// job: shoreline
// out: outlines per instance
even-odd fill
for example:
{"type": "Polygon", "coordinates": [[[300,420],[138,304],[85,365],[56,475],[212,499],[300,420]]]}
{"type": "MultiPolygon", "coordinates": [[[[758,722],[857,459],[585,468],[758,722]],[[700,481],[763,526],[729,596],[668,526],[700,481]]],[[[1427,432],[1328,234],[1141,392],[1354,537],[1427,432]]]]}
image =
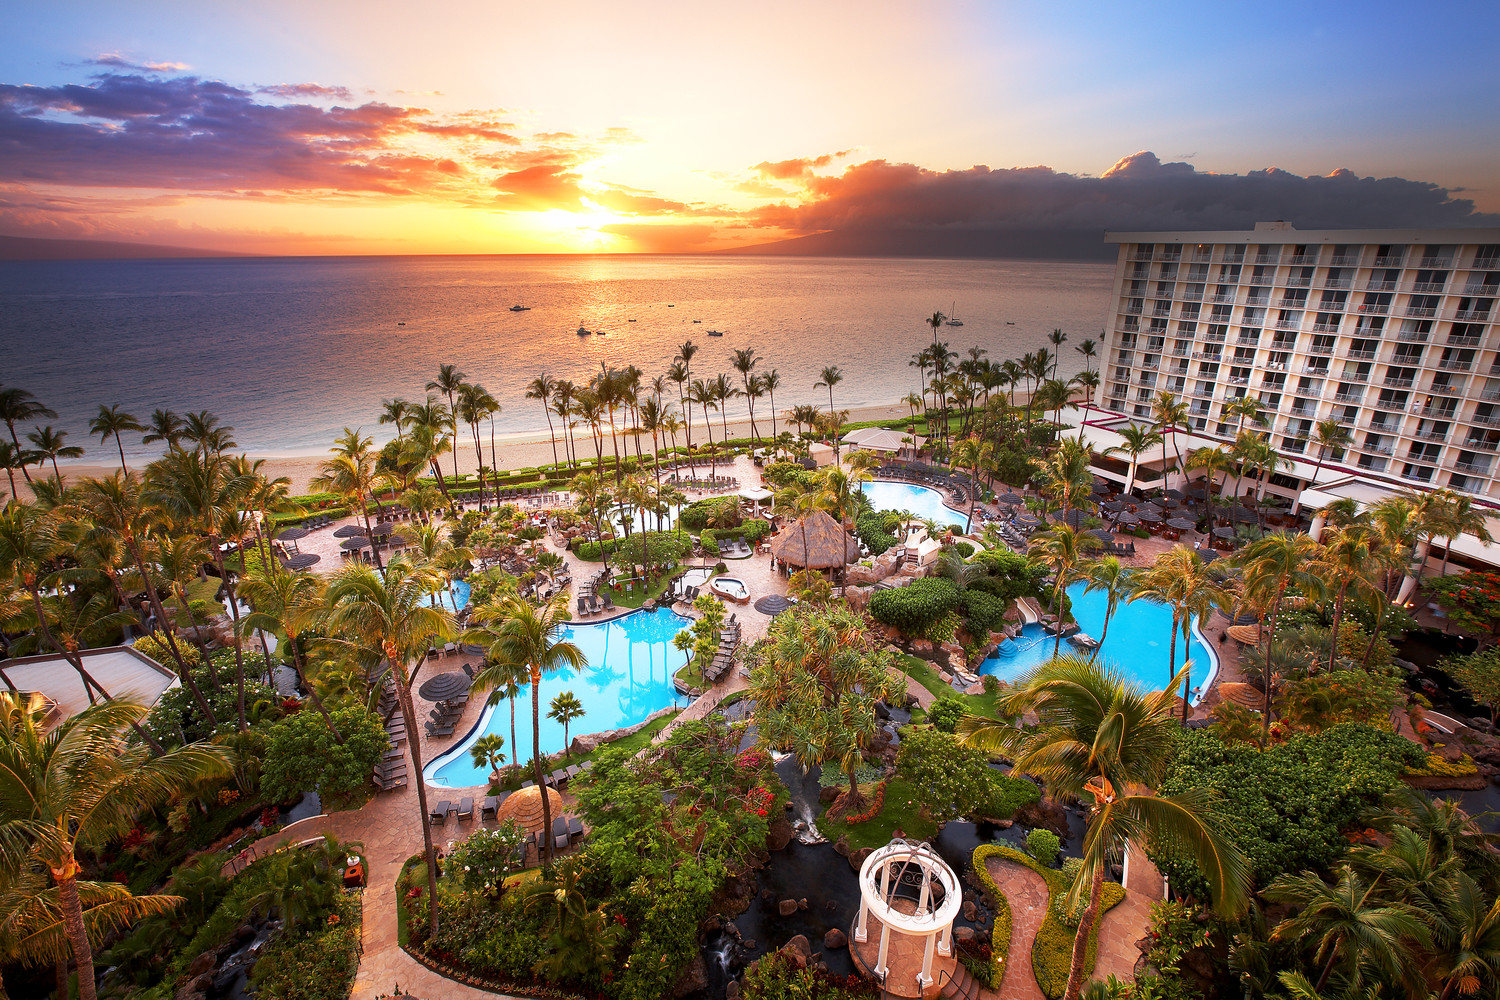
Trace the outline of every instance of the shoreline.
{"type": "MultiPolygon", "coordinates": [[[[496,467],[502,471],[553,463],[552,438],[546,430],[509,432],[495,435],[496,467]]],[[[287,476],[291,481],[290,491],[294,496],[310,492],[309,483],[330,453],[301,454],[249,455],[253,459],[263,459],[265,473],[271,477],[287,476]]],[[[82,460],[58,463],[65,482],[117,473],[120,467],[117,454],[115,462],[105,462],[82,460]]],[[[850,408],[849,423],[909,417],[910,411],[903,402],[890,403],[850,408]]],[[[461,427],[457,446],[459,474],[475,474],[478,466],[467,427],[461,427]]],[[[593,458],[594,443],[589,430],[574,428],[574,438],[580,458],[593,458]]],[[[730,439],[750,437],[750,421],[744,417],[727,421],[730,439]]],[[[771,427],[769,415],[756,414],[756,423],[763,437],[769,439],[771,427]]],[[[695,443],[706,441],[701,418],[695,414],[693,439],[695,443]]],[[[565,460],[564,435],[559,428],[556,434],[558,461],[565,460]]],[[[138,472],[151,460],[127,457],[127,465],[138,472]]],[[[454,455],[442,456],[441,465],[445,473],[452,475],[454,455]]],[[[723,438],[722,424],[714,419],[713,438],[716,443],[723,438]]],[[[490,458],[490,443],[487,435],[482,435],[486,466],[490,458]]],[[[603,443],[604,455],[612,454],[612,445],[606,433],[603,443]]],[[[779,414],[776,423],[777,431],[789,428],[779,414]]],[[[643,450],[650,450],[650,437],[642,434],[643,450]]],[[[107,447],[95,446],[100,455],[109,454],[107,447]]],[[[679,435],[678,446],[686,445],[685,436],[679,435]]],[[[663,440],[662,447],[670,446],[670,440],[663,440]]],[[[627,436],[621,435],[623,446],[627,436]]]]}

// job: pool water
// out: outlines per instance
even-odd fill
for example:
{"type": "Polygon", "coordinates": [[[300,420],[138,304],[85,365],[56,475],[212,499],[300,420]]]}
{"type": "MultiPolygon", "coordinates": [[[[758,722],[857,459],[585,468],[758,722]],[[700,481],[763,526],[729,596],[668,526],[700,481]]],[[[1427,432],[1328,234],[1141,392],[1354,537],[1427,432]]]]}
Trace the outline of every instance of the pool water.
{"type": "MultiPolygon", "coordinates": [[[[1168,670],[1171,612],[1168,606],[1143,600],[1120,603],[1112,617],[1098,660],[1112,665],[1146,691],[1161,690],[1172,677],[1168,670]]],[[[993,674],[1006,682],[1015,680],[1052,657],[1056,638],[1046,634],[1040,624],[1027,624],[1018,638],[1002,643],[998,653],[982,662],[981,674],[993,674]]],[[[1103,590],[1084,594],[1085,584],[1077,583],[1066,590],[1072,601],[1072,611],[1084,634],[1100,639],[1108,595],[1103,590]]],[[[1196,703],[1217,669],[1216,656],[1201,638],[1195,621],[1188,654],[1193,663],[1190,672],[1191,702],[1196,703]]],[[[1060,651],[1090,654],[1063,638],[1060,651]]],[[[1178,639],[1175,666],[1180,669],[1183,662],[1182,642],[1178,639]]]]}
{"type": "Polygon", "coordinates": [[[468,605],[472,586],[466,581],[459,580],[453,582],[449,588],[433,596],[430,602],[435,606],[439,606],[456,613],[468,605]]]}
{"type": "Polygon", "coordinates": [[[641,512],[632,507],[617,506],[611,510],[607,519],[616,535],[622,535],[625,523],[630,522],[630,532],[632,536],[641,530],[644,523],[646,531],[671,531],[676,522],[678,508],[669,507],[660,517],[654,512],[646,513],[643,518],[641,512]]]}
{"type": "Polygon", "coordinates": [[[909,512],[919,518],[936,522],[940,526],[958,524],[961,528],[966,524],[967,514],[948,507],[944,502],[944,495],[933,489],[904,483],[882,482],[865,482],[861,486],[876,511],[888,510],[909,512]]]}
{"type": "MultiPolygon", "coordinates": [[[[544,677],[540,685],[541,712],[540,739],[543,754],[563,751],[563,726],[546,717],[549,702],[563,691],[571,691],[583,705],[586,713],[570,722],[568,737],[634,725],[660,709],[686,703],[673,687],[673,674],[686,663],[687,654],[672,647],[672,639],[692,621],[665,608],[654,612],[636,611],[607,623],[569,625],[561,637],[578,645],[589,663],[581,673],[566,669],[544,677]]],[[[509,706],[505,701],[486,707],[478,725],[468,736],[424,767],[424,775],[429,784],[455,788],[486,784],[489,769],[475,765],[468,752],[473,742],[486,733],[498,733],[506,739],[506,763],[512,762],[509,706]]],[[[516,702],[516,738],[520,742],[519,759],[523,765],[532,757],[531,693],[529,684],[523,686],[516,702]]]]}

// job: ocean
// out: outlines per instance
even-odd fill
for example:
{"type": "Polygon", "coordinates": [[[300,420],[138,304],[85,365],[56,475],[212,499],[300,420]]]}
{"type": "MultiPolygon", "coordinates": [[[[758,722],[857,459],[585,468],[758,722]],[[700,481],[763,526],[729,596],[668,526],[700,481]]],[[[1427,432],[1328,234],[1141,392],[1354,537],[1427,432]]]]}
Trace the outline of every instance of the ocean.
{"type": "MultiPolygon", "coordinates": [[[[143,420],[158,406],[185,412],[208,408],[233,427],[240,449],[262,456],[323,454],[343,426],[360,427],[383,442],[395,431],[377,424],[382,400],[397,396],[420,401],[441,363],[455,363],[503,404],[495,429],[506,433],[547,430],[540,403],[523,398],[526,385],[540,373],[583,382],[603,365],[639,365],[649,379],[665,371],[681,343],[690,339],[701,348],[693,362],[694,378],[729,373],[732,350],[749,347],[782,377],[776,409],[808,402],[827,404],[827,391],[815,388],[822,367],[836,364],[844,375],[833,396],[840,409],[895,402],[919,386],[908,360],[932,339],[924,319],[936,310],[955,313],[965,325],[942,328],[942,338],[960,353],[977,344],[998,360],[1036,350],[1054,327],[1069,333],[1058,372],[1067,376],[1083,366],[1073,347],[1087,337],[1100,339],[1114,271],[1110,264],[1015,261],[647,256],[471,256],[0,262],[0,384],[26,388],[60,415],[55,424],[102,462],[114,451],[87,437],[87,422],[101,404],[118,404],[143,420]],[[580,325],[607,335],[577,336],[580,325]]],[[[158,451],[127,440],[127,453],[144,458],[158,451]]],[[[730,420],[745,412],[742,399],[731,404],[730,420]]]]}

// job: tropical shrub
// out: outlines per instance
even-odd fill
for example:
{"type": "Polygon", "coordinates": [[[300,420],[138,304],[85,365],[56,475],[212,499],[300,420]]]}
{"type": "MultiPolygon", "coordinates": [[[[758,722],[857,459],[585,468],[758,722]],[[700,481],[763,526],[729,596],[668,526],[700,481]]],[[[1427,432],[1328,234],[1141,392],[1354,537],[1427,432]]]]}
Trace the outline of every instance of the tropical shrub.
{"type": "Polygon", "coordinates": [[[493,896],[498,894],[506,877],[523,868],[526,834],[512,818],[496,829],[478,828],[450,851],[444,864],[443,877],[457,887],[493,896]]]}
{"type": "Polygon", "coordinates": [[[955,695],[944,694],[938,697],[927,710],[927,721],[936,729],[945,733],[955,733],[958,723],[967,712],[965,702],[955,695]]]}
{"type": "Polygon", "coordinates": [[[1003,623],[1004,615],[1008,605],[999,598],[983,590],[975,589],[965,589],[961,595],[961,607],[966,620],[966,627],[970,634],[980,639],[986,639],[989,633],[998,629],[1003,623]]]}
{"type": "Polygon", "coordinates": [[[1026,839],[1026,849],[1039,864],[1049,868],[1054,866],[1060,849],[1061,842],[1059,837],[1048,829],[1036,828],[1029,832],[1026,839]]]}
{"type": "Polygon", "coordinates": [[[1463,631],[1487,633],[1493,636],[1500,636],[1500,573],[1469,571],[1464,573],[1440,577],[1426,582],[1427,590],[1447,613],[1450,620],[1463,631]]]}
{"type": "Polygon", "coordinates": [[[852,975],[846,979],[831,977],[808,967],[800,967],[788,956],[780,952],[774,952],[763,957],[746,970],[741,996],[748,1000],[869,1000],[880,993],[871,982],[852,975]]]}
{"type": "MultiPolygon", "coordinates": [[[[141,725],[168,749],[190,742],[206,740],[217,734],[230,733],[237,727],[237,692],[233,651],[225,649],[214,652],[210,657],[210,664],[191,670],[191,675],[214,715],[218,726],[210,725],[191,692],[183,685],[175,685],[164,691],[141,725]]],[[[281,699],[273,688],[251,677],[253,666],[247,662],[245,693],[247,711],[254,715],[255,705],[272,706],[261,714],[274,715],[281,699]]],[[[185,654],[192,644],[179,642],[185,654]]],[[[169,655],[164,664],[175,666],[169,655]]]]}
{"type": "Polygon", "coordinates": [[[966,559],[973,555],[975,548],[973,544],[969,542],[960,540],[953,543],[953,549],[962,557],[966,559]]]}
{"type": "Polygon", "coordinates": [[[922,636],[958,607],[960,599],[958,587],[950,580],[943,578],[924,578],[915,580],[905,586],[876,592],[871,596],[868,608],[871,615],[878,622],[895,628],[908,637],[922,636]]]}
{"type": "MultiPolygon", "coordinates": [[[[640,533],[635,533],[628,539],[622,537],[600,541],[576,541],[574,548],[575,554],[583,561],[605,561],[623,550],[622,559],[639,561],[642,542],[640,533]]],[[[659,565],[680,560],[692,552],[692,539],[684,533],[668,532],[645,532],[646,560],[648,564],[659,565]]]]}
{"type": "Polygon", "coordinates": [[[956,737],[933,728],[914,727],[904,732],[898,753],[897,772],[911,787],[917,804],[927,818],[940,822],[966,815],[997,819],[1008,818],[1024,805],[1037,801],[1041,792],[1031,782],[1005,775],[990,766],[984,754],[960,742],[956,737]]]}
{"type": "Polygon", "coordinates": [[[1491,723],[1495,724],[1500,717],[1500,647],[1493,646],[1471,655],[1446,658],[1437,665],[1447,674],[1480,706],[1488,709],[1491,723]]]}
{"type": "Polygon", "coordinates": [[[372,774],[391,745],[379,716],[360,705],[345,705],[329,713],[344,742],[337,742],[320,712],[309,709],[292,714],[269,729],[262,766],[261,784],[264,794],[273,802],[286,801],[305,791],[314,791],[326,802],[335,802],[369,789],[372,774]]]}
{"type": "Polygon", "coordinates": [[[1477,765],[1468,754],[1463,754],[1456,760],[1450,761],[1436,754],[1429,754],[1421,764],[1407,769],[1404,774],[1416,777],[1467,777],[1478,773],[1477,765]]]}
{"type": "Polygon", "coordinates": [[[357,896],[342,896],[335,910],[327,915],[322,926],[308,933],[296,937],[282,936],[275,937],[256,961],[251,977],[257,997],[266,1000],[345,1000],[350,994],[360,957],[360,902],[357,896]]]}

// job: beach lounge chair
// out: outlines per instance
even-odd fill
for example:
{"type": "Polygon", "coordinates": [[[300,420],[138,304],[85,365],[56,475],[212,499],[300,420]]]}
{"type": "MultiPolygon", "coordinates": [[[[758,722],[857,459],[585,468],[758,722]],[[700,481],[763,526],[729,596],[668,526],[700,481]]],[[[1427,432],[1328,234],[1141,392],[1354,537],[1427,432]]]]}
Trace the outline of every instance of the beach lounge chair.
{"type": "Polygon", "coordinates": [[[581,770],[578,765],[570,765],[566,769],[568,779],[571,779],[577,776],[581,770]]]}
{"type": "Polygon", "coordinates": [[[473,812],[474,802],[472,797],[462,797],[457,810],[458,821],[462,822],[473,819],[473,812]]]}
{"type": "Polygon", "coordinates": [[[549,776],[551,784],[556,787],[565,782],[571,777],[566,770],[560,768],[553,771],[549,776]]]}
{"type": "Polygon", "coordinates": [[[491,795],[485,797],[481,805],[481,822],[495,818],[499,804],[501,800],[501,796],[491,795]]]}
{"type": "Polygon", "coordinates": [[[403,772],[402,774],[385,780],[380,787],[384,791],[388,791],[407,786],[407,775],[403,772]]]}
{"type": "Polygon", "coordinates": [[[572,842],[582,838],[584,831],[581,820],[577,817],[569,817],[567,821],[569,838],[572,842]]]}
{"type": "Polygon", "coordinates": [[[523,781],[520,787],[524,789],[536,786],[535,785],[535,781],[529,779],[523,781]]]}
{"type": "Polygon", "coordinates": [[[453,811],[453,806],[449,800],[441,800],[436,806],[432,807],[429,813],[429,818],[431,822],[441,825],[445,823],[449,813],[453,811]]]}
{"type": "Polygon", "coordinates": [[[454,731],[454,727],[451,723],[447,724],[435,724],[429,721],[426,725],[426,729],[428,736],[434,738],[438,737],[451,736],[454,731]]]}

